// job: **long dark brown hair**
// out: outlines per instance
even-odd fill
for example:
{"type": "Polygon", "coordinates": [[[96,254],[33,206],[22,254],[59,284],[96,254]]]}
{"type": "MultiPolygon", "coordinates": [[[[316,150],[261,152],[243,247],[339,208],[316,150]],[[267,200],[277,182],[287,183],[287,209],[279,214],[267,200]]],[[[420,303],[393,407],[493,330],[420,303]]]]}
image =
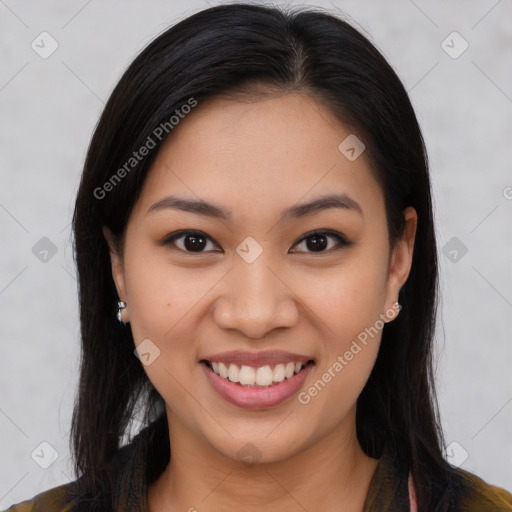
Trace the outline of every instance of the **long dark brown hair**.
{"type": "Polygon", "coordinates": [[[153,132],[193,98],[198,103],[223,95],[236,98],[239,93],[260,87],[270,91],[301,92],[323,103],[365,143],[372,170],[384,193],[390,245],[394,244],[403,233],[405,208],[412,205],[419,214],[411,273],[400,292],[401,314],[392,322],[385,325],[377,361],[357,402],[357,434],[363,450],[370,456],[379,457],[386,444],[404,469],[410,470],[416,483],[419,511],[435,511],[453,473],[443,457],[443,437],[439,420],[434,384],[432,353],[438,289],[438,267],[427,156],[418,123],[404,86],[380,52],[361,33],[339,17],[317,8],[296,8],[288,10],[267,6],[238,3],[221,5],[198,12],[165,31],[145,48],[129,67],[110,96],[90,143],[76,202],[73,221],[75,257],[78,269],[82,352],[79,386],[72,420],[72,448],[77,476],[87,475],[95,497],[106,491],[102,475],[108,461],[119,449],[127,429],[137,410],[148,425],[164,403],[133,353],[134,343],[130,329],[120,325],[114,316],[118,298],[112,277],[109,254],[101,229],[106,225],[118,237],[120,248],[127,221],[161,142],[153,132]],[[111,179],[152,136],[157,146],[116,182],[111,179]]]}

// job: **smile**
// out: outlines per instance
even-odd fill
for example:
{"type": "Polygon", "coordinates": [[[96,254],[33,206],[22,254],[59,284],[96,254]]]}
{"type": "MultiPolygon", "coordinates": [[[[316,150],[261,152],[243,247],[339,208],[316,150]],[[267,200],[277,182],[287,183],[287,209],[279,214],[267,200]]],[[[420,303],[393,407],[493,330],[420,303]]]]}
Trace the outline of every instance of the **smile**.
{"type": "Polygon", "coordinates": [[[272,386],[292,377],[302,371],[307,364],[312,363],[312,361],[305,363],[291,361],[287,363],[282,363],[271,366],[271,365],[256,367],[231,363],[205,361],[205,363],[219,376],[234,383],[238,383],[242,386],[259,388],[272,386]]]}
{"type": "Polygon", "coordinates": [[[290,361],[286,363],[280,363],[273,365],[266,365],[257,367],[216,361],[201,360],[200,364],[210,385],[224,400],[233,405],[247,409],[262,409],[274,407],[282,404],[299,391],[308,375],[315,365],[315,361],[298,362],[290,361]]]}

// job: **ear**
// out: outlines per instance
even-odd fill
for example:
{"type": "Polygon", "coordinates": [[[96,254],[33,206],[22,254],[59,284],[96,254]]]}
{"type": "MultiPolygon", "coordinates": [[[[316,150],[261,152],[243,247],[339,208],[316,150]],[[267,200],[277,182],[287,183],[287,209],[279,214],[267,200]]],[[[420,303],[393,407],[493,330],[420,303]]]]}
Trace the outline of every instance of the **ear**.
{"type": "Polygon", "coordinates": [[[398,297],[400,289],[405,283],[409,275],[412,264],[414,246],[417,224],[417,214],[415,208],[409,207],[404,211],[405,223],[404,232],[402,238],[398,240],[393,248],[388,272],[386,302],[386,310],[393,309],[393,304],[398,301],[398,297]]]}
{"type": "Polygon", "coordinates": [[[110,255],[111,262],[112,274],[118,295],[120,300],[126,301],[126,291],[123,262],[122,258],[118,251],[118,246],[114,236],[108,227],[104,226],[102,230],[108,246],[110,255]]]}

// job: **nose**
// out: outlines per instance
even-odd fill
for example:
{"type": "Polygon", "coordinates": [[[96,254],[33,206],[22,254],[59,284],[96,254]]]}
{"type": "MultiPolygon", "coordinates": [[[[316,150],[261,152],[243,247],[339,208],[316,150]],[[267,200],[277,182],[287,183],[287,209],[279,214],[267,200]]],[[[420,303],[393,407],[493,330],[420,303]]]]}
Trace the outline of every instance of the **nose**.
{"type": "Polygon", "coordinates": [[[262,255],[255,261],[249,264],[240,258],[234,262],[234,268],[226,275],[219,290],[219,296],[214,305],[213,318],[219,328],[230,330],[237,330],[245,336],[252,339],[261,339],[274,329],[294,326],[298,321],[300,314],[297,304],[297,299],[293,291],[293,283],[287,283],[287,276],[275,265],[271,265],[262,255]]]}

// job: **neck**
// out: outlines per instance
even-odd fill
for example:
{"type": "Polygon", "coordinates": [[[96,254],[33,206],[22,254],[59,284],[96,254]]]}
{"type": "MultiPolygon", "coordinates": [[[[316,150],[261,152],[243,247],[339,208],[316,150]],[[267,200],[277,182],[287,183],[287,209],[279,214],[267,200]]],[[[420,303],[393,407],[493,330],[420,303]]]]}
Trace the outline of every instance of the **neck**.
{"type": "Polygon", "coordinates": [[[369,485],[378,463],[363,452],[357,440],[355,429],[355,408],[346,420],[353,428],[334,429],[329,435],[285,460],[269,463],[246,464],[226,457],[192,433],[174,416],[168,414],[171,451],[171,460],[161,476],[148,488],[148,503],[150,512],[185,510],[205,512],[243,508],[247,512],[276,511],[332,510],[361,511],[368,492],[369,485]]]}

